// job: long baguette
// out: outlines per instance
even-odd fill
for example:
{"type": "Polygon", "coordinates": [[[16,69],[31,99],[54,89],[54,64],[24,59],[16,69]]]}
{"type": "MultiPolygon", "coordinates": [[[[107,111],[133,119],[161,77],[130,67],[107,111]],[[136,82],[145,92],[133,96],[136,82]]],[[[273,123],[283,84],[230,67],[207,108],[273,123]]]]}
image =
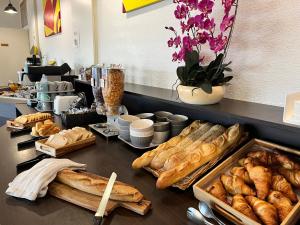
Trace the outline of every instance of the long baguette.
{"type": "MultiPolygon", "coordinates": [[[[162,168],[168,158],[177,153],[184,151],[184,149],[191,145],[197,140],[209,133],[208,135],[210,135],[213,133],[210,131],[212,128],[212,124],[208,123],[206,123],[195,131],[187,136],[184,140],[174,147],[160,153],[155,156],[151,162],[150,167],[157,170],[162,168]]],[[[215,129],[215,125],[213,129],[214,131],[215,129]]]]}
{"type": "Polygon", "coordinates": [[[194,131],[199,128],[202,124],[202,122],[198,120],[197,120],[192,123],[192,124],[185,128],[183,130],[179,135],[172,138],[168,141],[162,144],[161,144],[156,148],[151,151],[149,151],[145,153],[140,157],[134,160],[134,161],[132,164],[132,168],[135,169],[139,169],[143,167],[148,166],[151,162],[155,155],[160,153],[161,152],[166,150],[167,149],[175,146],[187,136],[194,131]]]}
{"type": "Polygon", "coordinates": [[[225,150],[234,144],[238,141],[241,135],[241,128],[239,124],[237,124],[227,129],[227,131],[218,137],[210,143],[203,144],[200,149],[196,150],[192,152],[187,156],[185,161],[172,169],[164,172],[160,175],[157,181],[156,186],[157,188],[162,189],[166,188],[177,182],[187,176],[194,171],[220,154],[225,150]]]}
{"type": "Polygon", "coordinates": [[[163,168],[163,171],[169,170],[175,167],[181,163],[189,154],[189,153],[198,149],[200,149],[203,144],[208,143],[212,141],[219,136],[225,132],[226,130],[223,126],[219,125],[215,125],[207,132],[196,141],[182,151],[177,153],[173,155],[165,161],[163,168]]]}
{"type": "MultiPolygon", "coordinates": [[[[77,172],[70,170],[66,169],[59,172],[56,178],[57,181],[84,192],[92,194],[99,196],[103,196],[104,191],[106,187],[108,180],[107,178],[102,177],[92,174],[85,172],[77,172]]],[[[138,202],[143,199],[143,195],[136,189],[124,183],[116,181],[114,185],[112,192],[109,199],[128,202],[138,202]]]]}

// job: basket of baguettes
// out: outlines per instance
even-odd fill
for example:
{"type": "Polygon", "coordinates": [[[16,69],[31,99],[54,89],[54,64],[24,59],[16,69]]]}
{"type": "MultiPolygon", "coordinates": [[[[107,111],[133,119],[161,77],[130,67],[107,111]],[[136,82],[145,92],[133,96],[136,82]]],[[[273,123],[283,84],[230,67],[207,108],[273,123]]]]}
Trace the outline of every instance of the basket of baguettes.
{"type": "Polygon", "coordinates": [[[81,127],[76,127],[67,130],[63,130],[58,133],[51,135],[49,138],[36,141],[35,146],[37,150],[50,155],[54,157],[58,157],[70,152],[80,149],[84,148],[93,144],[95,144],[96,140],[96,138],[93,133],[81,127]]]}
{"type": "Polygon", "coordinates": [[[18,117],[13,120],[7,120],[7,127],[9,127],[17,129],[23,129],[29,127],[34,127],[37,122],[41,122],[52,118],[51,114],[49,113],[44,113],[38,112],[38,113],[23,115],[22,115],[18,117]]]}
{"type": "Polygon", "coordinates": [[[300,155],[299,151],[254,138],[199,181],[193,187],[195,197],[200,200],[205,201],[221,214],[236,224],[257,225],[255,224],[276,225],[282,225],[299,224],[298,221],[300,214],[300,203],[298,200],[300,192],[300,165],[295,154],[300,155]]]}
{"type": "MultiPolygon", "coordinates": [[[[59,172],[55,180],[49,185],[48,189],[48,193],[53,196],[82,207],[96,212],[108,182],[108,179],[94,174],[82,171],[74,171],[66,169],[59,172]]],[[[151,206],[151,202],[145,199],[141,192],[134,187],[131,186],[122,182],[116,181],[114,184],[107,207],[105,213],[107,215],[112,212],[115,208],[120,207],[125,208],[134,212],[141,215],[145,215],[149,210],[151,206]]]]}
{"type": "Polygon", "coordinates": [[[195,180],[212,167],[229,152],[239,145],[244,138],[245,133],[240,125],[236,124],[228,128],[226,128],[220,125],[214,125],[210,123],[201,121],[195,121],[183,130],[179,135],[160,145],[152,151],[148,151],[134,161],[132,165],[134,169],[144,168],[155,176],[158,177],[156,185],[157,188],[162,189],[171,186],[184,190],[191,186],[195,180]]]}

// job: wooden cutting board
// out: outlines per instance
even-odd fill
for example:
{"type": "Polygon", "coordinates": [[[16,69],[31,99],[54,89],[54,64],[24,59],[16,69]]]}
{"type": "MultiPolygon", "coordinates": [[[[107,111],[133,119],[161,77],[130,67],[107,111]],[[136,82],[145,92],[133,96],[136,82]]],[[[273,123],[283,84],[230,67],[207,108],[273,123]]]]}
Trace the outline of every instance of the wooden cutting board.
{"type": "MultiPolygon", "coordinates": [[[[56,182],[52,182],[48,187],[48,193],[53,196],[71,203],[82,207],[90,210],[96,212],[99,206],[100,200],[101,202],[101,197],[81,191],[61,183],[56,182]]],[[[141,215],[145,215],[151,207],[151,202],[147,200],[143,200],[137,203],[127,202],[122,202],[110,200],[109,201],[106,208],[105,215],[110,214],[115,208],[122,207],[141,215]]]]}

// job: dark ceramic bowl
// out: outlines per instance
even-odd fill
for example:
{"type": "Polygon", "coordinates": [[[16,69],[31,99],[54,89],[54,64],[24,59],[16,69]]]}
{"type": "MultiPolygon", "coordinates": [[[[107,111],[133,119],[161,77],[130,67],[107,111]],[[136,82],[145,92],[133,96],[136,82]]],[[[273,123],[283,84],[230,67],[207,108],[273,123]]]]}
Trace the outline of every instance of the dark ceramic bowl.
{"type": "Polygon", "coordinates": [[[155,119],[155,115],[152,113],[142,113],[135,116],[139,117],[141,119],[147,119],[154,120],[155,119]]]}
{"type": "Polygon", "coordinates": [[[159,122],[166,122],[168,117],[174,114],[170,113],[172,112],[162,111],[158,111],[154,113],[156,118],[156,121],[159,122]]]}
{"type": "Polygon", "coordinates": [[[169,131],[170,129],[170,122],[158,122],[154,123],[154,131],[156,132],[160,132],[169,131]]]}

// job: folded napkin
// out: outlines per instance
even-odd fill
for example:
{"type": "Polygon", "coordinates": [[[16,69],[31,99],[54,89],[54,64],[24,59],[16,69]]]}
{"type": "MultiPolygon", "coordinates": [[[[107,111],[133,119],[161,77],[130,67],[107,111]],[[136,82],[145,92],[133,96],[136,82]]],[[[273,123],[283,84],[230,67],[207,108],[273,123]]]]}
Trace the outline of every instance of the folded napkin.
{"type": "Polygon", "coordinates": [[[74,162],[68,159],[57,159],[52,158],[48,159],[45,159],[38,163],[30,169],[19,174],[15,178],[9,185],[8,189],[6,190],[6,194],[16,197],[23,198],[33,201],[38,197],[43,197],[46,195],[48,188],[48,184],[54,180],[58,172],[64,169],[78,170],[79,169],[83,170],[86,168],[86,164],[82,164],[74,162]]]}

